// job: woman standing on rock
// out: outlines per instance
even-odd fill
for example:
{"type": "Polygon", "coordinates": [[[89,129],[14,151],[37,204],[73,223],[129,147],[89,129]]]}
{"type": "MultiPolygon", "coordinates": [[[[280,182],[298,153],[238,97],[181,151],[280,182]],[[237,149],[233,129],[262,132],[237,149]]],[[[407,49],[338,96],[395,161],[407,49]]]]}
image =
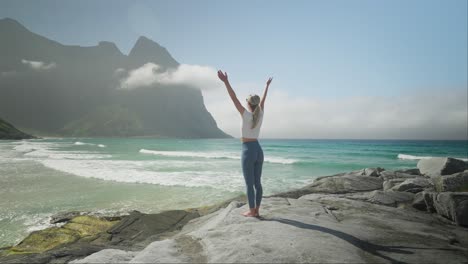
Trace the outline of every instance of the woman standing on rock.
{"type": "Polygon", "coordinates": [[[258,138],[263,119],[263,115],[264,105],[269,86],[272,80],[272,77],[267,81],[263,96],[261,99],[257,94],[249,95],[246,99],[248,107],[250,111],[243,107],[237,98],[229,82],[227,73],[220,70],[219,69],[218,74],[219,79],[224,83],[233,102],[242,117],[242,125],[241,129],[242,135],[241,139],[242,143],[242,156],[241,161],[243,173],[246,185],[248,201],[250,210],[241,214],[248,217],[254,216],[258,218],[263,191],[261,183],[261,175],[264,158],[263,151],[257,139],[258,138]]]}

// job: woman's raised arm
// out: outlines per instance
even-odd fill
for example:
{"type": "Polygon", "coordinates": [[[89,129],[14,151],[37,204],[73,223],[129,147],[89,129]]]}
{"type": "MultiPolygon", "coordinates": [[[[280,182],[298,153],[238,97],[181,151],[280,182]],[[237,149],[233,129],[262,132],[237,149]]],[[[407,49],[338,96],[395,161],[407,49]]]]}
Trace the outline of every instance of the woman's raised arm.
{"type": "Polygon", "coordinates": [[[244,113],[245,109],[241,104],[238,99],[229,82],[227,73],[225,71],[224,75],[223,73],[220,69],[218,72],[218,76],[220,80],[224,83],[233,102],[235,106],[241,115],[244,113]]]}
{"type": "Polygon", "coordinates": [[[266,98],[269,86],[273,78],[271,76],[268,80],[263,94],[260,105],[262,110],[264,110],[264,105],[266,98]]]}

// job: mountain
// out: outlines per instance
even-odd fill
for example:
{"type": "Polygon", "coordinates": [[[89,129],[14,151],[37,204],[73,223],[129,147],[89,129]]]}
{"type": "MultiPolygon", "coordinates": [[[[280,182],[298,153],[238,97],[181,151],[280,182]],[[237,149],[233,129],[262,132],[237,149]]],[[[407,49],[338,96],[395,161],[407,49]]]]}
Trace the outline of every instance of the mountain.
{"type": "Polygon", "coordinates": [[[0,140],[5,139],[16,139],[14,140],[21,139],[27,139],[36,138],[23,132],[17,129],[12,125],[6,121],[0,118],[0,140]]]}
{"type": "Polygon", "coordinates": [[[67,136],[145,136],[199,138],[218,138],[231,137],[219,129],[215,121],[204,105],[202,93],[199,89],[182,85],[167,85],[157,84],[131,89],[120,89],[119,72],[127,73],[148,63],[158,64],[161,71],[174,70],[180,65],[163,46],[143,36],[138,39],[128,55],[123,54],[113,42],[101,41],[95,46],[86,47],[71,45],[64,45],[34,33],[30,31],[18,22],[9,18],[0,19],[0,111],[1,115],[26,131],[33,131],[42,135],[49,134],[67,136]]]}

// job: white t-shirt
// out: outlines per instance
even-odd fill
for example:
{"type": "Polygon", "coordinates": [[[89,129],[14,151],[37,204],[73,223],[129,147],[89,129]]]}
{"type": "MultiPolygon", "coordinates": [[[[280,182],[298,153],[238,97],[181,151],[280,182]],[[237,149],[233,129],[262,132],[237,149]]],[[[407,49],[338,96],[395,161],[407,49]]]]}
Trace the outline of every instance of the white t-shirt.
{"type": "Polygon", "coordinates": [[[263,111],[261,108],[259,115],[259,119],[256,126],[252,129],[251,130],[253,113],[249,111],[246,109],[243,114],[242,117],[241,135],[245,138],[258,138],[263,119],[263,111]]]}

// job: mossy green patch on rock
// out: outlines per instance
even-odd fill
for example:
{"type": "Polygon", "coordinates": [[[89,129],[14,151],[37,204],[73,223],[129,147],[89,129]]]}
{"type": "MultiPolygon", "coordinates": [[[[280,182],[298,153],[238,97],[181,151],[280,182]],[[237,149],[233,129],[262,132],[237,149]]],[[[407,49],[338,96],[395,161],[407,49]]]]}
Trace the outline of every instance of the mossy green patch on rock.
{"type": "Polygon", "coordinates": [[[12,254],[35,253],[40,253],[51,249],[56,247],[60,245],[67,244],[75,241],[79,239],[80,237],[78,233],[72,230],[56,227],[52,227],[42,230],[33,232],[19,244],[10,248],[6,253],[7,255],[12,254]]]}
{"type": "Polygon", "coordinates": [[[83,215],[85,216],[78,216],[74,218],[68,223],[63,226],[63,228],[75,231],[82,237],[87,236],[92,236],[107,230],[119,221],[109,221],[104,219],[91,216],[83,215]]]}
{"type": "Polygon", "coordinates": [[[61,227],[52,227],[33,232],[21,242],[17,245],[10,248],[3,252],[3,255],[23,254],[30,253],[41,253],[58,247],[64,245],[72,243],[78,240],[94,236],[106,231],[120,221],[118,220],[110,221],[104,218],[100,218],[92,216],[78,216],[73,218],[70,222],[61,227]]]}

